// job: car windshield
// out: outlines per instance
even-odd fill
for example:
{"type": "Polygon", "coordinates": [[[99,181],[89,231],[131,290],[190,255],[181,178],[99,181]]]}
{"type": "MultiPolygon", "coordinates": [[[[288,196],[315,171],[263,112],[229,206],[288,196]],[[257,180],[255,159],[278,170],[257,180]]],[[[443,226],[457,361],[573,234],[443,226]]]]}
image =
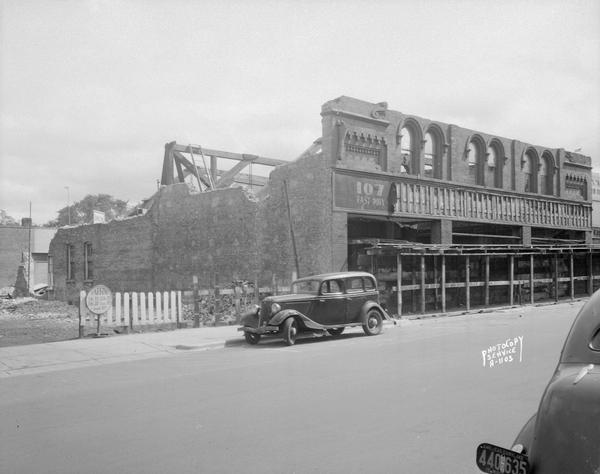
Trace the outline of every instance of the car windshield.
{"type": "Polygon", "coordinates": [[[317,294],[319,287],[319,280],[304,280],[300,281],[297,281],[292,284],[291,290],[292,294],[317,294]]]}

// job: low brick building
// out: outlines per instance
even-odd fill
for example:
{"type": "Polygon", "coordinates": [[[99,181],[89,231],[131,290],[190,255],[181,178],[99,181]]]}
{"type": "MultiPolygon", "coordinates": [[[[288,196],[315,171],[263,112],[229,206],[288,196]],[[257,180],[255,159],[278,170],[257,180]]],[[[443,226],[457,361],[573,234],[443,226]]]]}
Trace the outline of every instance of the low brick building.
{"type": "Polygon", "coordinates": [[[376,104],[341,96],[322,105],[322,137],[297,160],[276,166],[264,187],[254,194],[239,187],[214,188],[203,192],[193,192],[184,181],[181,154],[173,143],[166,146],[161,189],[148,201],[147,212],[125,220],[60,229],[51,243],[56,298],[73,299],[79,290],[99,282],[115,290],[141,291],[191,288],[193,276],[198,276],[200,287],[225,286],[233,280],[258,280],[262,286],[275,280],[288,282],[293,275],[362,268],[377,272],[379,267],[392,274],[397,267],[378,264],[371,250],[374,242],[416,243],[449,246],[523,246],[572,245],[592,251],[591,158],[580,154],[532,144],[389,110],[384,102],[376,104]]]}
{"type": "Polygon", "coordinates": [[[32,291],[36,285],[48,284],[48,253],[51,240],[56,232],[56,228],[32,226],[29,218],[23,218],[21,226],[15,225],[0,225],[0,288],[14,286],[17,278],[19,266],[23,266],[25,271],[30,271],[29,286],[32,291]],[[30,254],[30,262],[27,261],[30,254]]]}

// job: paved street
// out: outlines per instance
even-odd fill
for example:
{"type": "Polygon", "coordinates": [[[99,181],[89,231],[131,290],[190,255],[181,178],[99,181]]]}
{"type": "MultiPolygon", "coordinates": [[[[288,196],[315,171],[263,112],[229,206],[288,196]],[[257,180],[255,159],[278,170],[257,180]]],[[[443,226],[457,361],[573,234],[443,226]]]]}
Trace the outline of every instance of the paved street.
{"type": "Polygon", "coordinates": [[[403,322],[399,327],[388,326],[381,337],[364,337],[361,331],[353,331],[339,338],[302,340],[291,348],[278,341],[253,346],[239,345],[211,351],[182,351],[162,357],[0,378],[0,472],[5,473],[109,473],[367,473],[459,473],[478,472],[474,465],[475,446],[482,440],[508,446],[526,419],[536,410],[537,402],[557,362],[563,340],[581,302],[531,308],[527,307],[492,313],[403,322]],[[483,366],[482,351],[507,342],[520,341],[511,361],[483,366]]]}

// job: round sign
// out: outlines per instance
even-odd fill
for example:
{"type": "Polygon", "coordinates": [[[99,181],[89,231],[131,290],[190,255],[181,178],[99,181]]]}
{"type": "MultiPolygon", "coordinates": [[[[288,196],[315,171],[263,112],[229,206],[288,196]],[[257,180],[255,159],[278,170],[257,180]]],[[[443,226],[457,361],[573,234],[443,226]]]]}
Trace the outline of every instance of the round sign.
{"type": "Polygon", "coordinates": [[[110,289],[104,285],[96,285],[89,291],[86,297],[86,304],[88,308],[91,312],[99,315],[105,313],[112,305],[112,294],[110,289]]]}

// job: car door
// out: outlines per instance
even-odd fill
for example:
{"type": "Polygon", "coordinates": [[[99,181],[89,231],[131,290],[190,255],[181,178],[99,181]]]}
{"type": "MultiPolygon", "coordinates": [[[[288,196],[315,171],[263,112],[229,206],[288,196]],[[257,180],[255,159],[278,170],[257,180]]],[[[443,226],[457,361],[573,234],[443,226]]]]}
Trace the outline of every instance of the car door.
{"type": "Polygon", "coordinates": [[[365,292],[363,280],[360,276],[356,277],[350,277],[345,280],[345,292],[347,308],[347,323],[360,322],[361,320],[361,310],[368,297],[365,292]]]}
{"type": "Polygon", "coordinates": [[[342,280],[324,280],[321,284],[317,298],[315,302],[314,310],[311,315],[312,320],[320,324],[328,326],[339,324],[344,324],[346,321],[346,300],[343,291],[343,287],[342,280]]]}

